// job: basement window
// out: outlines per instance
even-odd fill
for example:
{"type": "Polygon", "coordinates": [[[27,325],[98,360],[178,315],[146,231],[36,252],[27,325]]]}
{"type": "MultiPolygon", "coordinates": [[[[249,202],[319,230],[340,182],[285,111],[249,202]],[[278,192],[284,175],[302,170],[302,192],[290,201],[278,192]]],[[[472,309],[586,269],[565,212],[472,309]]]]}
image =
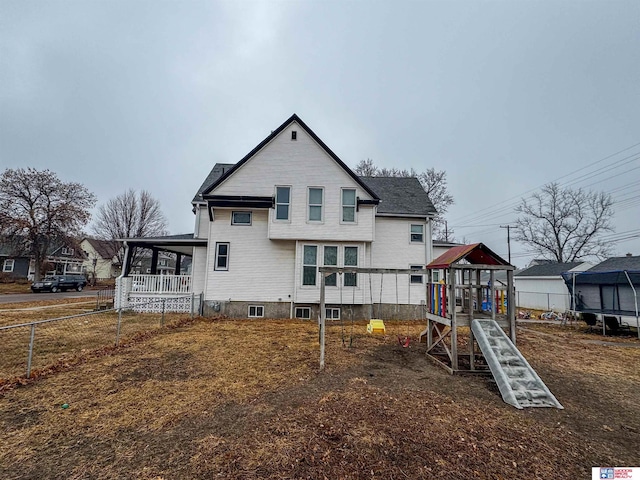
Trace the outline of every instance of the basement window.
{"type": "Polygon", "coordinates": [[[340,308],[326,308],[325,311],[325,318],[328,320],[339,320],[340,318],[340,308]]]}
{"type": "Polygon", "coordinates": [[[295,312],[295,318],[304,319],[310,319],[311,317],[311,308],[309,307],[296,307],[295,312]]]}
{"type": "Polygon", "coordinates": [[[264,316],[264,306],[258,305],[250,305],[248,309],[248,314],[249,318],[265,317],[264,316]]]}

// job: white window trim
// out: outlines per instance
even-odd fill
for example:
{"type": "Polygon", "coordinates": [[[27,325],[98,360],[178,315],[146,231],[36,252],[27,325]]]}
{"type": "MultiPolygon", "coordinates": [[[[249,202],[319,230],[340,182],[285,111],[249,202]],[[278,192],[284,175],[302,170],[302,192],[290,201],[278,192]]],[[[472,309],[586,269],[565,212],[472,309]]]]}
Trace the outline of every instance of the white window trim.
{"type": "Polygon", "coordinates": [[[61,254],[64,255],[68,255],[70,256],[74,254],[74,250],[73,248],[63,247],[61,249],[61,254]]]}
{"type": "Polygon", "coordinates": [[[248,308],[248,318],[264,318],[264,306],[262,305],[249,305],[248,308]],[[252,309],[256,309],[254,315],[250,314],[252,309]]]}
{"type": "Polygon", "coordinates": [[[230,242],[216,242],[215,247],[214,270],[217,271],[227,271],[229,270],[230,242]],[[225,267],[218,267],[219,251],[219,246],[223,245],[227,245],[226,263],[225,267]]]}
{"type": "Polygon", "coordinates": [[[312,319],[311,318],[311,308],[309,307],[295,307],[295,318],[306,320],[312,319]],[[298,311],[307,311],[308,313],[308,317],[304,316],[298,316],[298,311]]]}
{"type": "Polygon", "coordinates": [[[251,226],[252,224],[252,211],[240,210],[236,210],[231,212],[231,225],[236,226],[251,226]],[[247,223],[239,223],[234,221],[234,216],[236,213],[249,214],[249,222],[247,223]]]}
{"type": "Polygon", "coordinates": [[[275,206],[273,220],[274,218],[274,222],[285,223],[291,223],[291,217],[292,185],[276,185],[274,193],[274,202],[275,206]],[[289,203],[277,203],[277,188],[289,188],[289,203]],[[288,205],[288,215],[286,219],[277,219],[277,205],[288,205]]]}
{"type": "MultiPolygon", "coordinates": [[[[342,250],[343,254],[342,261],[343,259],[343,267],[347,268],[350,267],[355,267],[357,268],[360,264],[360,249],[358,245],[345,245],[342,250]],[[346,257],[346,248],[355,248],[357,253],[356,254],[356,265],[346,265],[345,261],[346,257]]],[[[344,272],[342,280],[343,287],[348,288],[358,288],[358,274],[354,272],[355,278],[355,285],[346,285],[345,282],[348,272],[344,272]]]]}
{"type": "Polygon", "coordinates": [[[414,244],[424,244],[425,242],[426,229],[424,224],[412,223],[411,225],[410,223],[409,234],[409,243],[414,244]],[[422,240],[420,241],[417,240],[413,240],[412,236],[415,234],[411,231],[413,226],[418,226],[422,227],[422,240]]]}
{"type": "Polygon", "coordinates": [[[320,249],[318,244],[302,244],[302,259],[301,282],[301,288],[316,288],[318,285],[318,253],[320,249]],[[315,279],[313,285],[308,285],[304,284],[304,268],[307,267],[312,267],[312,265],[315,269],[315,279]],[[305,264],[305,247],[316,247],[316,253],[315,264],[305,264]]]}
{"type": "Polygon", "coordinates": [[[341,206],[340,213],[340,224],[352,225],[357,224],[357,190],[354,188],[342,188],[340,194],[340,202],[341,206]],[[344,205],[344,194],[343,192],[348,190],[354,192],[354,205],[344,205]],[[352,207],[354,210],[354,221],[344,221],[344,207],[352,207]]]}
{"type": "Polygon", "coordinates": [[[308,186],[307,189],[307,211],[306,213],[307,223],[318,224],[324,223],[324,215],[325,211],[324,207],[325,199],[325,192],[324,187],[318,186],[308,186]],[[310,204],[310,189],[317,189],[321,190],[322,194],[322,204],[310,204]],[[320,206],[321,210],[321,216],[320,220],[311,220],[310,217],[311,206],[315,207],[320,206]]]}
{"type": "MultiPolygon", "coordinates": [[[[424,283],[424,276],[421,274],[410,274],[410,285],[423,285],[424,283]],[[413,281],[413,277],[420,277],[420,281],[419,282],[415,282],[413,281]]],[[[413,270],[414,269],[423,269],[423,266],[414,264],[409,266],[409,269],[413,270]]]]}
{"type": "Polygon", "coordinates": [[[14,271],[15,265],[15,260],[13,259],[5,259],[3,264],[3,268],[2,272],[5,273],[9,273],[14,271]],[[9,266],[10,264],[10,268],[6,268],[9,266]]]}
{"type": "Polygon", "coordinates": [[[337,307],[326,307],[325,310],[325,318],[328,320],[340,320],[341,318],[341,309],[337,307]],[[337,312],[337,316],[335,317],[332,315],[336,312],[337,312]],[[326,313],[331,312],[330,316],[326,313]]]}

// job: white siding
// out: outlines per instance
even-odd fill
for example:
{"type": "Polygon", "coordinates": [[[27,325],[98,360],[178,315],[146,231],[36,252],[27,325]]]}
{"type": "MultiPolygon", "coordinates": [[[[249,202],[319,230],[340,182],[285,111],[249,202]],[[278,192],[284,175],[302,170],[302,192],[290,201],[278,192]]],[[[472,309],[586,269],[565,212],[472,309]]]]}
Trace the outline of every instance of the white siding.
{"type": "Polygon", "coordinates": [[[208,238],[209,228],[209,219],[206,205],[196,205],[194,236],[197,238],[208,238]]]}
{"type": "Polygon", "coordinates": [[[192,291],[197,295],[204,291],[206,269],[207,251],[207,247],[194,247],[193,251],[192,266],[192,291]]]}
{"type": "Polygon", "coordinates": [[[516,291],[516,295],[517,307],[544,310],[564,311],[569,308],[569,292],[562,277],[521,277],[515,276],[514,280],[516,291]]]}
{"type": "Polygon", "coordinates": [[[293,123],[211,193],[218,195],[244,195],[272,197],[275,193],[275,185],[291,186],[290,222],[273,221],[274,210],[269,211],[270,217],[268,239],[307,239],[349,241],[373,241],[375,209],[370,206],[361,207],[355,224],[341,223],[341,188],[356,188],[356,196],[365,199],[373,198],[364,191],[354,179],[350,176],[297,124],[293,123]],[[308,187],[320,187],[324,188],[323,203],[323,222],[307,222],[307,191],[308,187]],[[291,130],[297,130],[297,140],[291,140],[291,130]]]}
{"type": "Polygon", "coordinates": [[[207,281],[205,300],[219,300],[265,302],[290,301],[293,296],[293,286],[295,251],[295,241],[272,241],[267,238],[267,223],[268,213],[264,210],[253,210],[251,226],[231,226],[231,210],[216,209],[209,239],[207,281]],[[229,242],[229,269],[225,271],[215,270],[216,242],[229,242]]]}

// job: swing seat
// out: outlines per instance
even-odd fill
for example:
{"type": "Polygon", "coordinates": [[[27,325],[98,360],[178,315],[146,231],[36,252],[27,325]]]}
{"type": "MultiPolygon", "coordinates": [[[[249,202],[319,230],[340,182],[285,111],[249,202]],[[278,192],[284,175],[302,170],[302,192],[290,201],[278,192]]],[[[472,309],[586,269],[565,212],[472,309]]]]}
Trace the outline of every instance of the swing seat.
{"type": "Polygon", "coordinates": [[[371,319],[368,325],[367,326],[367,333],[373,334],[374,333],[386,333],[386,329],[383,320],[379,319],[371,319]]]}

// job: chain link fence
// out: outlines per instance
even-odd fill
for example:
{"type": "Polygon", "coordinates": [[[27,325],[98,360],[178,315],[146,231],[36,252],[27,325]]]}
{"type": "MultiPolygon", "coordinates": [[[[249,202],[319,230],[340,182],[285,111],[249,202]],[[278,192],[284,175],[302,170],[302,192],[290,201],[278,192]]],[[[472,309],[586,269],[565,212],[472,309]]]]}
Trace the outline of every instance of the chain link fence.
{"type": "MultiPolygon", "coordinates": [[[[2,354],[0,356],[0,385],[13,379],[24,377],[29,378],[35,372],[71,361],[79,356],[107,347],[117,346],[133,338],[139,333],[161,328],[168,322],[185,317],[185,313],[166,313],[166,299],[156,298],[147,303],[120,309],[106,309],[72,315],[5,326],[0,326],[0,342],[2,354]],[[141,306],[148,312],[140,313],[141,306]]],[[[188,296],[191,306],[190,317],[194,318],[196,303],[193,296],[188,296]]]]}
{"type": "Polygon", "coordinates": [[[571,298],[569,294],[538,292],[516,291],[516,304],[517,308],[526,309],[530,309],[550,311],[563,312],[569,309],[571,304],[571,298]]]}

